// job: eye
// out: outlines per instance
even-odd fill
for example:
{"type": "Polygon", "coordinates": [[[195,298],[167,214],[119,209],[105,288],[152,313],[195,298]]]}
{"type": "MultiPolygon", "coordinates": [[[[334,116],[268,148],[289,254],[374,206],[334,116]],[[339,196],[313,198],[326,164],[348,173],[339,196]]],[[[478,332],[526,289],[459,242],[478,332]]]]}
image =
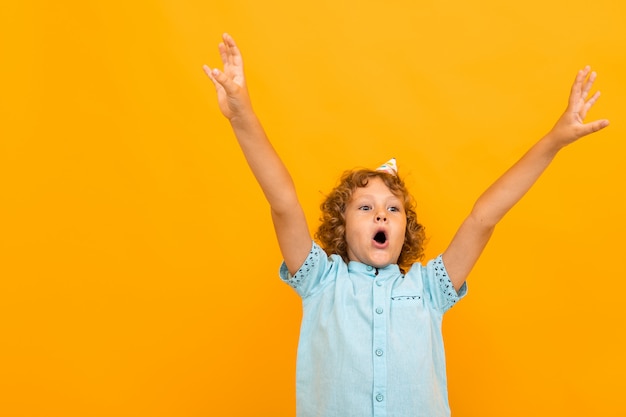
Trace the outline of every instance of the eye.
{"type": "Polygon", "coordinates": [[[401,211],[399,207],[393,206],[391,207],[389,207],[388,210],[392,212],[399,212],[401,211]]]}
{"type": "Polygon", "coordinates": [[[371,207],[367,205],[362,205],[361,207],[360,205],[358,209],[363,211],[367,211],[371,210],[371,207]]]}

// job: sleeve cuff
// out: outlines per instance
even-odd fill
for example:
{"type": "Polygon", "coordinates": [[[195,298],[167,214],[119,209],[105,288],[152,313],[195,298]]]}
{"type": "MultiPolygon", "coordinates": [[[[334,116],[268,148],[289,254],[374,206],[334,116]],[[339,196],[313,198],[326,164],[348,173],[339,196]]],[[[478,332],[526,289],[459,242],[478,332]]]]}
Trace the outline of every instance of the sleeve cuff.
{"type": "Polygon", "coordinates": [[[442,259],[442,255],[439,255],[434,261],[433,268],[434,266],[435,277],[439,285],[441,291],[448,303],[448,309],[466,295],[467,291],[467,284],[465,281],[460,289],[456,291],[453,284],[450,279],[442,259]]]}
{"type": "Polygon", "coordinates": [[[296,290],[300,287],[302,283],[309,275],[310,271],[316,267],[320,257],[320,252],[323,252],[320,246],[313,242],[311,250],[305,261],[294,275],[290,274],[284,261],[282,263],[279,270],[279,276],[281,280],[296,290]]]}

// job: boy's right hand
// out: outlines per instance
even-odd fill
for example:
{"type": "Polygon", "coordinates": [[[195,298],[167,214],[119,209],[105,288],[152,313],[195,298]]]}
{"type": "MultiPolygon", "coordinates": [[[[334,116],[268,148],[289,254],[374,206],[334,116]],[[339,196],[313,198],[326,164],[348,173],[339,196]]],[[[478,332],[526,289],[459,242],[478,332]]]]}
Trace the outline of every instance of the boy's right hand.
{"type": "Polygon", "coordinates": [[[224,116],[232,122],[239,117],[243,117],[252,112],[252,106],[249,97],[245,81],[242,56],[233,38],[224,32],[223,37],[223,42],[219,44],[219,49],[224,68],[222,72],[215,68],[212,69],[206,65],[203,66],[204,71],[214,84],[217,92],[219,107],[224,116]]]}

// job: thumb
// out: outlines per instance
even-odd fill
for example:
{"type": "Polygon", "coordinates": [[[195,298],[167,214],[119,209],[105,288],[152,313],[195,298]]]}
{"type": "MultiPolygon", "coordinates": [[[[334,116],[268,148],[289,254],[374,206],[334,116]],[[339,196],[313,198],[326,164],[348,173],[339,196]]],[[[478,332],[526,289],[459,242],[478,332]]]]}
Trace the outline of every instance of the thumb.
{"type": "Polygon", "coordinates": [[[214,84],[216,88],[218,88],[219,84],[213,75],[212,72],[211,68],[207,65],[203,65],[202,68],[205,73],[213,83],[214,84]]]}
{"type": "Polygon", "coordinates": [[[602,129],[603,129],[609,125],[609,121],[606,119],[600,119],[602,120],[598,120],[588,123],[587,123],[582,126],[582,130],[583,136],[596,132],[602,129]]]}
{"type": "Polygon", "coordinates": [[[205,72],[214,84],[216,88],[222,87],[226,92],[229,96],[237,92],[237,85],[222,72],[215,68],[212,69],[205,65],[204,64],[203,68],[205,72]]]}

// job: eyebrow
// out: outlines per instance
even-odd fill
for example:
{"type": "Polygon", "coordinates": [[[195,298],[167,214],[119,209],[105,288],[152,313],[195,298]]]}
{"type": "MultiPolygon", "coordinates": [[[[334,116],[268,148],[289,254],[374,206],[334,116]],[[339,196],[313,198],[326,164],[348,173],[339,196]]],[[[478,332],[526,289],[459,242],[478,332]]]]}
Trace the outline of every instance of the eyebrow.
{"type": "MultiPolygon", "coordinates": [[[[377,197],[373,194],[366,194],[358,196],[353,196],[350,200],[350,202],[362,201],[363,200],[374,199],[377,197]]],[[[394,193],[384,197],[385,202],[398,202],[403,205],[403,199],[398,196],[397,197],[394,193]]]]}

